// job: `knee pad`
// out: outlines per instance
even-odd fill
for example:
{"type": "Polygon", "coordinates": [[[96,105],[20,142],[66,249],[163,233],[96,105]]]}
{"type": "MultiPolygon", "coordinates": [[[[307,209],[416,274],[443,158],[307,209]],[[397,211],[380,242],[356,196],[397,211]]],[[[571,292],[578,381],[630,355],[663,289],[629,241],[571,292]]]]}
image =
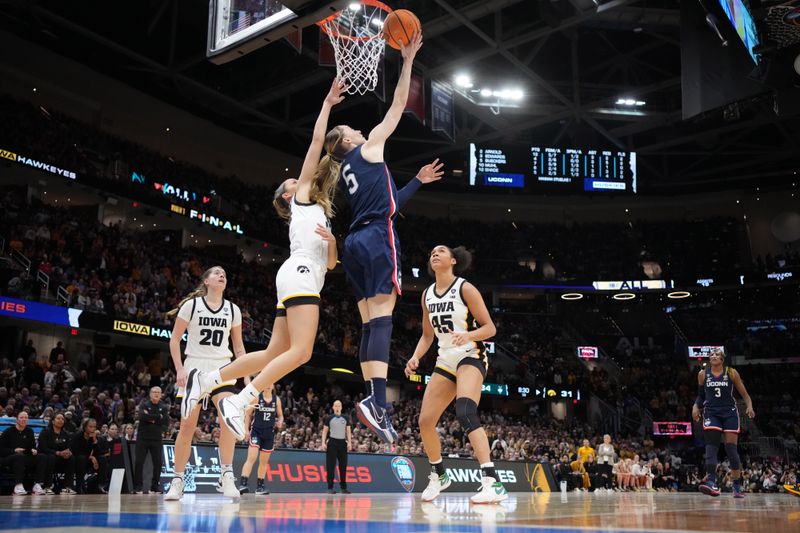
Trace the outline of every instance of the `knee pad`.
{"type": "Polygon", "coordinates": [[[369,323],[362,323],[362,329],[361,342],[359,346],[359,361],[362,363],[368,360],[367,356],[368,352],[370,335],[370,327],[369,323]]]}
{"type": "Polygon", "coordinates": [[[738,452],[738,448],[737,444],[729,443],[725,443],[724,447],[728,458],[730,463],[730,468],[733,470],[741,470],[741,461],[738,452]]]}
{"type": "Polygon", "coordinates": [[[369,340],[367,352],[364,356],[364,362],[369,361],[378,361],[388,364],[392,331],[392,316],[384,316],[370,320],[369,325],[369,340]]]}
{"type": "Polygon", "coordinates": [[[475,402],[469,398],[462,397],[456,399],[455,406],[457,419],[465,431],[465,435],[469,435],[473,431],[481,427],[481,423],[478,415],[476,402],[475,402]]]}

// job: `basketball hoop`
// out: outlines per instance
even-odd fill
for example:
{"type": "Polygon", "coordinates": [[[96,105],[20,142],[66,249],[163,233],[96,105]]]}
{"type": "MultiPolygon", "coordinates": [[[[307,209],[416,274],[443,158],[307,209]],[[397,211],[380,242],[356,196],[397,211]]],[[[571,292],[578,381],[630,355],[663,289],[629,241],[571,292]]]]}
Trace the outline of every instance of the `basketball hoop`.
{"type": "Polygon", "coordinates": [[[364,94],[375,89],[378,79],[377,73],[378,63],[385,49],[385,41],[382,35],[383,22],[392,9],[378,0],[362,0],[358,2],[353,2],[346,8],[317,23],[329,37],[334,50],[337,72],[337,76],[345,81],[347,87],[346,92],[350,94],[364,94]]]}

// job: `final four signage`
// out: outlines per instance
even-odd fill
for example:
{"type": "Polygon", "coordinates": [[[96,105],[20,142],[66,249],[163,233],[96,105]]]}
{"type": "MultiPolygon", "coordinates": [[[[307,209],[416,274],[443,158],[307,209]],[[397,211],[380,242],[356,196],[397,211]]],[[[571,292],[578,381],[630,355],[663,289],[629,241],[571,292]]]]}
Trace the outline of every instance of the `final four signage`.
{"type": "Polygon", "coordinates": [[[628,280],[626,281],[596,281],[591,284],[595,290],[602,291],[622,291],[627,290],[631,291],[638,290],[654,290],[674,288],[674,281],[654,280],[628,280]]]}
{"type": "Polygon", "coordinates": [[[243,231],[241,225],[221,218],[216,216],[207,214],[194,209],[185,209],[187,208],[175,204],[171,204],[171,211],[178,214],[186,216],[190,218],[198,220],[212,226],[242,235],[243,235],[243,231]]]}

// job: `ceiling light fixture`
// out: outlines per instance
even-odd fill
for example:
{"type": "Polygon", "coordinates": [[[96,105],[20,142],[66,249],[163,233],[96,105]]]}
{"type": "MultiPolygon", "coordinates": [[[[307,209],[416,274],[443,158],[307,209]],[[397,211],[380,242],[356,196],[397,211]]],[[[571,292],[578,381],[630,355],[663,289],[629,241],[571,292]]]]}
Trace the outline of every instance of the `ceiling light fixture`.
{"type": "Polygon", "coordinates": [[[579,300],[584,298],[584,295],[581,293],[566,293],[561,295],[561,299],[564,300],[568,301],[579,300]]]}
{"type": "Polygon", "coordinates": [[[691,296],[691,293],[687,291],[673,291],[675,292],[670,292],[667,296],[672,299],[680,299],[687,298],[691,296]]]}
{"type": "Polygon", "coordinates": [[[636,296],[636,295],[632,293],[619,293],[612,296],[613,299],[620,301],[633,300],[636,296]]]}

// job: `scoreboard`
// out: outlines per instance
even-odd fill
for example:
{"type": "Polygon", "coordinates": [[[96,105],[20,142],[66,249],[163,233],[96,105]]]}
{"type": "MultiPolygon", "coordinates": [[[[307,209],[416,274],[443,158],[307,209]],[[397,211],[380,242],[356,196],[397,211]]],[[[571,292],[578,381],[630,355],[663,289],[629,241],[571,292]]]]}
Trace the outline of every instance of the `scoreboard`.
{"type": "Polygon", "coordinates": [[[469,146],[469,184],[475,186],[526,188],[529,192],[577,194],[583,192],[622,194],[635,194],[637,190],[637,163],[636,152],[612,150],[509,145],[477,145],[472,142],[469,146]]]}

